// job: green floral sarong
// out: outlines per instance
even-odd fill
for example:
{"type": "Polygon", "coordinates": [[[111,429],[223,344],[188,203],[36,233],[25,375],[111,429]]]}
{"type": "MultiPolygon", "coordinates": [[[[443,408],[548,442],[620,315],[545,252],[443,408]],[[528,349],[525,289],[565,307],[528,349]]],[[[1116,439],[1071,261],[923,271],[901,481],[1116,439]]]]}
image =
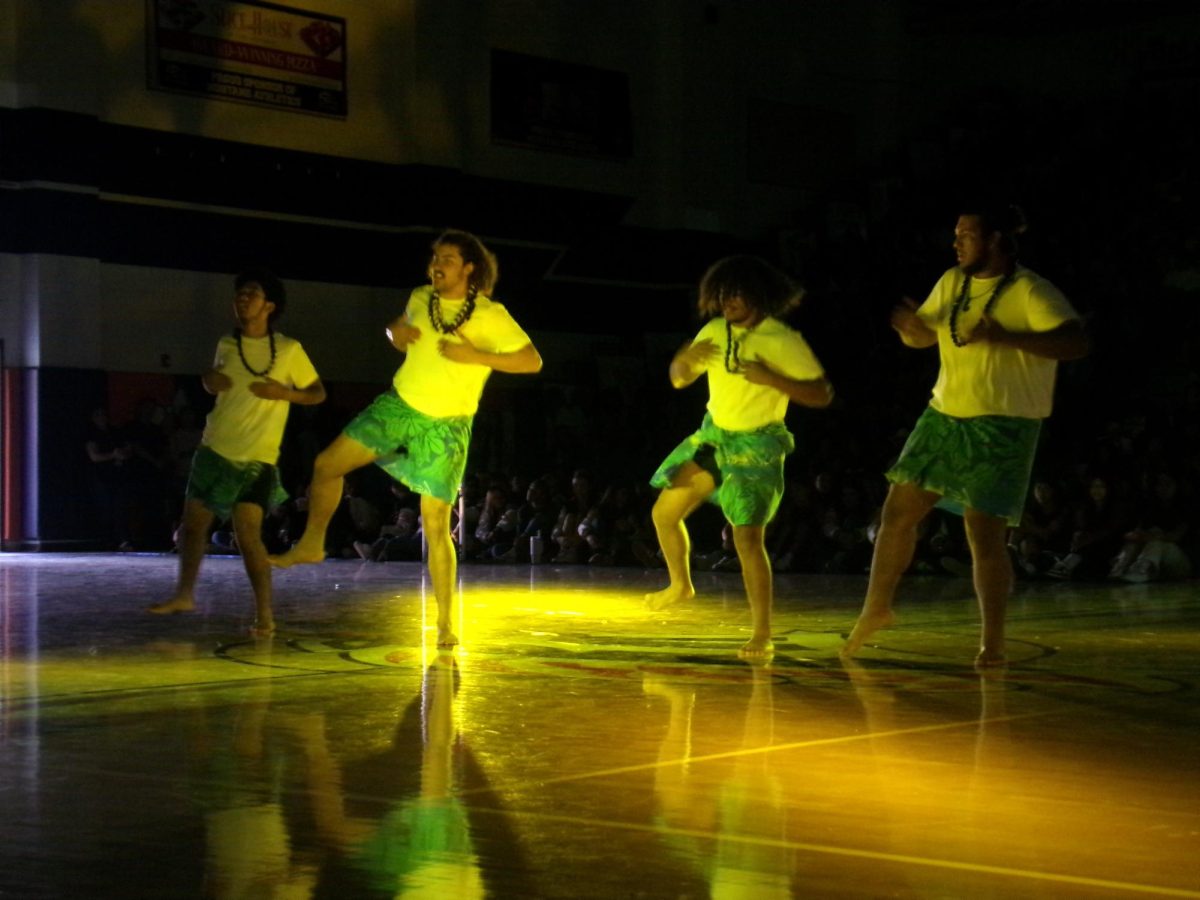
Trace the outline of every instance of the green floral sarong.
{"type": "Polygon", "coordinates": [[[794,450],[794,438],[781,421],[750,431],[729,431],[716,427],[707,413],[700,429],[689,436],[670,453],[651,478],[650,485],[660,488],[670,487],[680,467],[692,460],[712,474],[717,485],[716,490],[706,499],[718,505],[732,525],[766,525],[773,519],[782,497],[784,486],[783,466],[785,457],[794,450]]]}
{"type": "Polygon", "coordinates": [[[248,503],[258,505],[266,512],[286,501],[288,496],[282,485],[277,467],[263,462],[240,462],[229,460],[207,446],[201,445],[194,454],[185,495],[187,499],[197,500],[222,520],[230,518],[235,504],[248,503]]]}
{"type": "Polygon", "coordinates": [[[959,515],[967,508],[1004,518],[1013,526],[1020,524],[1040,431],[1041,420],[1003,416],[953,418],[929,407],[919,418],[897,461],[885,474],[890,483],[914,483],[923,489],[942,495],[938,507],[959,515]]]}
{"type": "Polygon", "coordinates": [[[357,847],[352,860],[354,865],[368,872],[373,886],[389,896],[401,896],[405,887],[419,894],[421,887],[430,888],[431,884],[407,883],[408,878],[420,875],[425,868],[426,879],[435,874],[442,876],[432,886],[444,888],[442,896],[455,896],[454,883],[477,868],[466,810],[461,801],[451,795],[444,798],[417,798],[403,802],[384,816],[374,834],[357,847]]]}
{"type": "Polygon", "coordinates": [[[418,494],[428,495],[448,503],[455,502],[466,466],[473,421],[471,416],[432,417],[415,410],[392,390],[378,397],[344,429],[343,433],[380,456],[374,463],[418,494]]]}

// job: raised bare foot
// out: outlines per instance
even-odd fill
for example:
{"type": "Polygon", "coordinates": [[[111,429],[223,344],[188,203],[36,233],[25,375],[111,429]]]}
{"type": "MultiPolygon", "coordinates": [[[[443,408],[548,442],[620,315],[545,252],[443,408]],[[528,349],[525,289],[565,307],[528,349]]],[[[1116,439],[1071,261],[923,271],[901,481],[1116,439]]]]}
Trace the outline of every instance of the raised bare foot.
{"type": "Polygon", "coordinates": [[[283,554],[268,556],[268,561],[273,567],[286,568],[296,565],[321,563],[325,557],[323,549],[319,548],[315,550],[309,549],[298,544],[283,554]]]}
{"type": "Polygon", "coordinates": [[[861,613],[848,638],[839,652],[840,657],[852,657],[862,646],[868,638],[878,630],[889,627],[895,623],[896,619],[894,612],[890,609],[879,613],[861,613]]]}
{"type": "Polygon", "coordinates": [[[154,604],[146,608],[147,612],[159,615],[167,615],[194,611],[194,599],[189,595],[176,595],[163,602],[154,604]]]}
{"type": "Polygon", "coordinates": [[[679,587],[671,585],[666,588],[657,592],[646,594],[644,598],[646,606],[651,610],[656,611],[661,610],[678,603],[690,601],[696,594],[693,586],[679,587]]]}
{"type": "Polygon", "coordinates": [[[452,649],[459,644],[459,640],[457,637],[448,627],[444,628],[439,626],[438,632],[437,645],[438,649],[452,649]]]}
{"type": "Polygon", "coordinates": [[[1008,662],[1006,655],[1003,651],[993,651],[982,647],[975,660],[974,664],[976,669],[995,668],[1006,666],[1008,662]]]}
{"type": "Polygon", "coordinates": [[[765,637],[755,637],[750,640],[739,649],[738,654],[740,657],[750,659],[763,659],[774,654],[774,645],[769,636],[765,637]]]}

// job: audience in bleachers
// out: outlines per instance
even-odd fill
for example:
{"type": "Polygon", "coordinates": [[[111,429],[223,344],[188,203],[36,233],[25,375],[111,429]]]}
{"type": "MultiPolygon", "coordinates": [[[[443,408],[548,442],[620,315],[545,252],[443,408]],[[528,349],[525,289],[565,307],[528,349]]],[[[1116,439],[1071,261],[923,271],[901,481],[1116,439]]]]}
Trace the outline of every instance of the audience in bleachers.
{"type": "MultiPolygon", "coordinates": [[[[1072,433],[1070,447],[1047,444],[1021,524],[1010,532],[1010,548],[1018,577],[1139,582],[1192,577],[1199,546],[1195,487],[1200,469],[1200,431],[1173,415],[1151,417],[1138,413],[1102,423],[1089,440],[1072,433]]],[[[576,468],[565,492],[556,487],[567,480],[550,471],[530,480],[522,474],[469,473],[464,482],[454,530],[463,562],[655,567],[662,564],[649,514],[655,497],[647,485],[629,482],[627,466],[608,481],[576,468]]],[[[776,571],[863,575],[868,569],[885,483],[881,474],[902,435],[881,445],[873,463],[868,452],[838,455],[823,451],[820,439],[810,457],[797,453],[787,462],[787,489],[778,515],[768,531],[767,547],[776,571]]],[[[419,561],[422,554],[418,497],[404,486],[379,477],[350,479],[326,548],[330,557],[378,561],[419,561]]],[[[970,561],[960,518],[936,509],[923,525],[913,565],[914,573],[970,575],[970,561]]],[[[694,565],[700,570],[737,572],[736,557],[720,517],[715,513],[693,527],[694,565]]],[[[268,546],[285,549],[303,529],[306,507],[303,485],[288,502],[272,511],[264,524],[268,546]]],[[[236,552],[236,544],[217,531],[213,539],[213,552],[236,552]]],[[[107,446],[95,438],[87,450],[101,468],[107,446]]],[[[839,437],[854,445],[867,444],[869,426],[858,435],[839,437]]]]}
{"type": "Polygon", "coordinates": [[[1009,543],[1014,552],[1018,575],[1034,578],[1045,573],[1069,552],[1072,528],[1071,507],[1063,499],[1059,489],[1053,481],[1035,480],[1020,526],[1011,530],[1009,543]]]}

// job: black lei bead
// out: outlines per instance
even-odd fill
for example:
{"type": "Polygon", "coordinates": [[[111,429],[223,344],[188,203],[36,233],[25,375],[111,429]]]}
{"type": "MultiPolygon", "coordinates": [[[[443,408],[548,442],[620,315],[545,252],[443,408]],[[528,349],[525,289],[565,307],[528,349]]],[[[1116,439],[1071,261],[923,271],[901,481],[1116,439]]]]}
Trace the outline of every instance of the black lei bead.
{"type": "MultiPolygon", "coordinates": [[[[964,274],[964,279],[958,296],[952,306],[949,321],[949,327],[952,343],[957,347],[964,347],[968,342],[960,337],[957,322],[960,313],[965,313],[970,306],[969,288],[972,276],[964,274]]],[[[983,309],[983,315],[989,315],[994,307],[1002,290],[1013,280],[1016,271],[1007,271],[993,290],[983,309]]]]}
{"type": "Polygon", "coordinates": [[[474,287],[469,287],[466,301],[452,322],[448,324],[443,320],[440,303],[440,298],[436,290],[432,291],[429,301],[428,310],[430,320],[436,330],[444,334],[450,334],[455,332],[469,320],[475,309],[475,299],[477,292],[474,287]]]}
{"type": "Polygon", "coordinates": [[[276,347],[273,330],[268,329],[268,335],[270,351],[270,360],[266,369],[260,372],[253,369],[249,364],[244,354],[242,340],[242,332],[240,328],[234,330],[234,334],[240,359],[245,369],[254,376],[259,377],[264,377],[272,370],[276,357],[276,347]]]}

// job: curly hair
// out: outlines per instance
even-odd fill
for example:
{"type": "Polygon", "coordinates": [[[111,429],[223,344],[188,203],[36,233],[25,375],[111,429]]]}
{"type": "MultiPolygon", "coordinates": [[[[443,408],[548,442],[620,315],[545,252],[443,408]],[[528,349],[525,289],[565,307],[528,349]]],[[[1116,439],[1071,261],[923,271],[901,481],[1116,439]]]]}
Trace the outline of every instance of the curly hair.
{"type": "Polygon", "coordinates": [[[765,316],[778,317],[797,307],[803,298],[803,289],[784,273],[760,257],[749,255],[734,255],[722,259],[710,266],[700,281],[697,309],[702,319],[721,315],[723,301],[740,296],[746,304],[765,316]]]}
{"type": "Polygon", "coordinates": [[[472,264],[474,268],[469,277],[469,283],[478,293],[490,296],[499,277],[498,262],[495,255],[473,234],[460,230],[450,229],[443,232],[431,245],[434,249],[441,245],[447,244],[457,247],[465,264],[472,264]]]}

